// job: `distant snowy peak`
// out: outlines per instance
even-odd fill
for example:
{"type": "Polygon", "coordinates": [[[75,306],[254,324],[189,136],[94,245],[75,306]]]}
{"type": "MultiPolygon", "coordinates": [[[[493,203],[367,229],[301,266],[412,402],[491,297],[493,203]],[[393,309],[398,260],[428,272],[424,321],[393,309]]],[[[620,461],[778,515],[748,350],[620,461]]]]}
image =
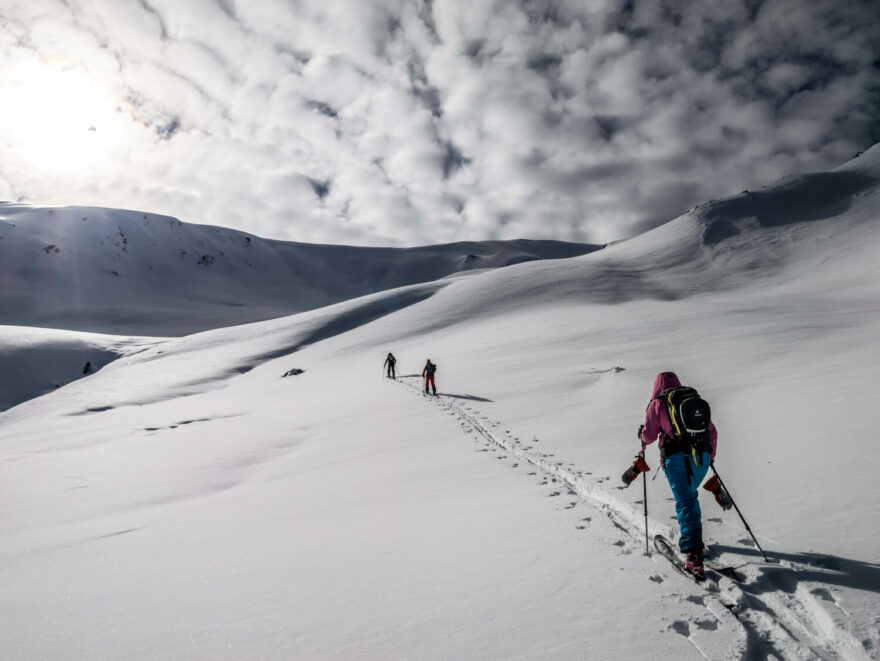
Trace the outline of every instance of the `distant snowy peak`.
{"type": "Polygon", "coordinates": [[[844,215],[861,197],[875,192],[880,182],[880,144],[839,168],[830,172],[810,173],[786,178],[774,185],[757,191],[744,191],[739,195],[698,206],[697,210],[705,228],[703,237],[706,244],[714,245],[754,228],[779,228],[795,224],[824,220],[844,215]]]}
{"type": "Polygon", "coordinates": [[[0,302],[4,323],[126,334],[155,335],[182,334],[293,314],[391,288],[431,281],[462,271],[492,269],[532,260],[572,257],[594,251],[598,246],[550,241],[501,241],[469,242],[405,249],[318,245],[268,240],[230,229],[185,223],[172,217],[127,210],[82,207],[44,208],[18,204],[0,204],[0,302]]]}
{"type": "Polygon", "coordinates": [[[778,261],[803,238],[835,237],[850,231],[872,231],[878,225],[880,205],[877,194],[880,187],[880,144],[834,170],[791,176],[755,191],[745,191],[727,198],[702,203],[682,216],[644,234],[609,246],[600,259],[655,259],[655,266],[680,267],[696,264],[705,267],[720,257],[729,261],[734,252],[746,260],[754,260],[772,250],[778,261]]]}

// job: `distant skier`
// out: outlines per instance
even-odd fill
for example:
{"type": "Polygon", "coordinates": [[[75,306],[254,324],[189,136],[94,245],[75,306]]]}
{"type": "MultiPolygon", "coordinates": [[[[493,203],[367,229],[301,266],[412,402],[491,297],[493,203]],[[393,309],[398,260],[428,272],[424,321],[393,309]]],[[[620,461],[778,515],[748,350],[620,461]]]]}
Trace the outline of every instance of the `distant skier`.
{"type": "Polygon", "coordinates": [[[396,359],[391,352],[389,352],[384,364],[387,368],[387,377],[389,378],[396,379],[396,374],[395,369],[396,359]]]}
{"type": "Polygon", "coordinates": [[[662,372],[656,377],[644,424],[638,429],[642,447],[639,456],[644,459],[645,448],[659,438],[661,463],[674,496],[677,516],[680,529],[679,549],[686,557],[685,568],[699,580],[704,578],[701,510],[698,499],[698,488],[707,473],[716,453],[717,431],[710,419],[709,406],[694,389],[683,387],[675,372],[662,372]]]}
{"type": "Polygon", "coordinates": [[[91,365],[90,361],[87,361],[84,366],[82,372],[84,374],[89,374],[91,371],[91,365]]]}
{"type": "Polygon", "coordinates": [[[425,378],[425,393],[429,394],[429,385],[433,390],[433,395],[437,394],[435,382],[435,374],[437,370],[437,366],[428,359],[421,375],[425,378]]]}

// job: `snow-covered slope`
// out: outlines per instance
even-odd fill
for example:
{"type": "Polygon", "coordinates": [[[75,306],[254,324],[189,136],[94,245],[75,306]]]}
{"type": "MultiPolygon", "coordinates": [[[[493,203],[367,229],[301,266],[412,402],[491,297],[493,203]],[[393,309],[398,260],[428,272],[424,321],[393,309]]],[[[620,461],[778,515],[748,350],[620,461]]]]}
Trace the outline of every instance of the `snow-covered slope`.
{"type": "Polygon", "coordinates": [[[93,373],[120,357],[142,349],[159,340],[110,336],[81,332],[0,325],[0,411],[51,391],[75,380],[93,373]]]}
{"type": "Polygon", "coordinates": [[[46,208],[0,203],[0,306],[5,324],[51,327],[104,333],[177,336],[203,330],[282,316],[397,287],[431,281],[460,271],[501,267],[530,260],[564,258],[591,252],[600,246],[550,241],[528,240],[469,242],[405,249],[318,245],[268,240],[229,229],[184,223],[172,217],[116,209],[76,207],[46,208]]]}
{"type": "MultiPolygon", "coordinates": [[[[122,357],[94,374],[0,414],[0,563],[2,650],[8,657],[407,658],[870,659],[880,651],[876,614],[880,611],[880,492],[876,485],[880,336],[880,147],[833,172],[795,178],[761,191],[709,203],[658,229],[588,256],[530,264],[386,291],[295,316],[171,339],[122,357]],[[697,588],[657,556],[645,557],[641,489],[620,490],[618,477],[638,448],[636,433],[656,372],[672,369],[710,401],[720,434],[717,467],[773,563],[763,563],[738,517],[702,497],[706,537],[721,559],[737,566],[744,583],[722,582],[719,596],[697,588]],[[420,369],[428,356],[438,364],[438,399],[420,396],[420,369]],[[399,357],[402,379],[381,379],[382,360],[390,349],[399,357]]],[[[674,534],[672,496],[662,477],[648,483],[649,531],[674,534]]]]}

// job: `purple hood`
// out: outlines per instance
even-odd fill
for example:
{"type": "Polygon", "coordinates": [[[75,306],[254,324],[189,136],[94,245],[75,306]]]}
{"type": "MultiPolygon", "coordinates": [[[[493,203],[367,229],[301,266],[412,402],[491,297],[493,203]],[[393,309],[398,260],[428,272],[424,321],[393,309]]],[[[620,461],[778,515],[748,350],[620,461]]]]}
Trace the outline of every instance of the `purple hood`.
{"type": "Polygon", "coordinates": [[[655,380],[651,397],[653,401],[658,395],[662,392],[671,388],[678,387],[682,385],[677,375],[673,372],[663,372],[658,374],[655,380]]]}

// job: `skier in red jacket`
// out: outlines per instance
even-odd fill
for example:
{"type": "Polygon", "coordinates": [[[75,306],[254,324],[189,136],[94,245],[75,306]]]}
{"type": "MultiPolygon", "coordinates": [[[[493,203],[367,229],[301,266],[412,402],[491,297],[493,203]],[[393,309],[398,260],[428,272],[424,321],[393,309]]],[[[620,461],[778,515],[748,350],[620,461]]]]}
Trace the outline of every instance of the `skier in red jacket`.
{"type": "Polygon", "coordinates": [[[433,390],[433,395],[437,394],[434,375],[438,367],[428,359],[421,375],[425,378],[425,393],[429,394],[429,385],[433,390]]]}

